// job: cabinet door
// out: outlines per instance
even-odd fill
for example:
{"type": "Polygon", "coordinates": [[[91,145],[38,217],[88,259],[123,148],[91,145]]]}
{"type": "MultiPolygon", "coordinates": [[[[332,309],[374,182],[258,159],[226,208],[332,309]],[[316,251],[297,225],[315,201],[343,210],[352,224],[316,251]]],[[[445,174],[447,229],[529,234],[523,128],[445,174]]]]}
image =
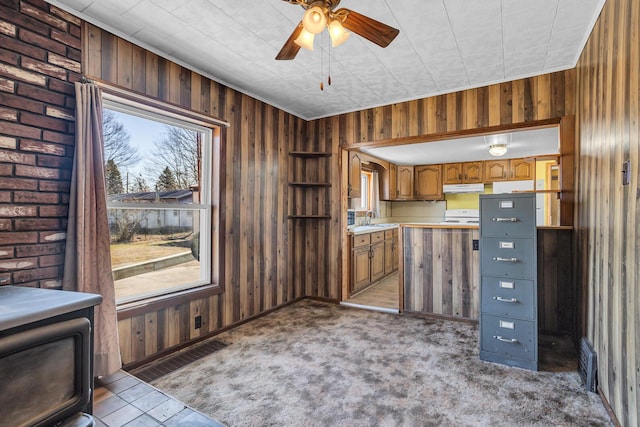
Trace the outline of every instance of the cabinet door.
{"type": "Polygon", "coordinates": [[[385,262],[384,257],[384,241],[379,243],[371,246],[371,282],[375,282],[381,278],[385,275],[385,270],[384,266],[385,262]]]}
{"type": "Polygon", "coordinates": [[[484,182],[487,183],[499,181],[505,181],[509,179],[509,160],[491,160],[484,162],[484,182]]]}
{"type": "Polygon", "coordinates": [[[393,241],[392,248],[393,266],[393,270],[391,271],[395,271],[398,270],[399,266],[399,256],[398,245],[398,241],[397,234],[393,241]]]}
{"type": "Polygon", "coordinates": [[[441,200],[443,195],[442,182],[442,165],[438,164],[439,165],[433,165],[415,166],[415,189],[416,199],[425,200],[441,200]]]}
{"type": "Polygon", "coordinates": [[[463,168],[462,163],[452,163],[448,164],[443,164],[443,180],[444,184],[459,184],[463,182],[463,168]]]}
{"type": "Polygon", "coordinates": [[[397,166],[397,189],[398,187],[397,198],[399,200],[413,200],[413,180],[414,170],[413,166],[397,166]]]}
{"type": "Polygon", "coordinates": [[[358,152],[352,151],[349,154],[349,165],[348,184],[348,198],[357,198],[361,197],[361,158],[358,152]]]}
{"type": "Polygon", "coordinates": [[[476,162],[466,162],[462,164],[462,181],[465,183],[483,183],[483,162],[478,161],[476,162]]]}
{"type": "Polygon", "coordinates": [[[370,246],[358,248],[353,250],[352,269],[352,293],[368,285],[371,281],[370,270],[370,246]]]}
{"type": "Polygon", "coordinates": [[[397,196],[398,189],[397,182],[397,168],[395,164],[390,163],[389,167],[382,176],[382,189],[381,196],[382,200],[396,200],[397,196]]]}
{"type": "Polygon", "coordinates": [[[384,274],[386,275],[394,271],[394,258],[393,260],[394,254],[394,247],[393,249],[394,241],[391,239],[384,241],[384,274]]]}
{"type": "Polygon", "coordinates": [[[519,159],[510,159],[510,167],[511,179],[516,180],[530,180],[534,179],[535,162],[531,160],[519,159]]]}

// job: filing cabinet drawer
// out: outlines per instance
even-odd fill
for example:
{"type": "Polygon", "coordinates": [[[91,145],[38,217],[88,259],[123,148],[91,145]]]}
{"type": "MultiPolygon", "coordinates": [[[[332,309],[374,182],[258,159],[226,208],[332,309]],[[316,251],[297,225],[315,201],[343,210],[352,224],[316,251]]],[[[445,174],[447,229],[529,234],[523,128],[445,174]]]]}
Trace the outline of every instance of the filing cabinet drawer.
{"type": "Polygon", "coordinates": [[[481,339],[481,351],[492,353],[507,358],[515,358],[532,361],[537,360],[537,334],[535,322],[509,318],[487,315],[483,314],[481,319],[483,332],[481,339]]]}
{"type": "Polygon", "coordinates": [[[506,277],[534,278],[536,273],[536,241],[531,238],[517,238],[506,237],[502,238],[483,238],[481,241],[480,253],[481,257],[481,271],[483,276],[486,275],[506,277]]]}
{"type": "Polygon", "coordinates": [[[535,198],[529,197],[518,197],[521,195],[513,195],[513,197],[503,198],[483,198],[481,201],[481,222],[480,231],[482,236],[502,236],[525,237],[533,237],[536,225],[535,220],[535,198]]]}
{"type": "Polygon", "coordinates": [[[501,277],[483,276],[481,286],[481,312],[498,316],[512,317],[522,319],[534,320],[536,313],[536,288],[533,280],[514,279],[501,277]]]}

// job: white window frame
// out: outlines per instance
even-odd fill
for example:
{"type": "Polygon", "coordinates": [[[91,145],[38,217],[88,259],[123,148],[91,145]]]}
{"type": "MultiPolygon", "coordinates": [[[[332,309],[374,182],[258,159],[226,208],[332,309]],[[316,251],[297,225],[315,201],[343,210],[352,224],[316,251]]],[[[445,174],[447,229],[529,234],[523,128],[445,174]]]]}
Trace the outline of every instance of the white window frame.
{"type": "Polygon", "coordinates": [[[201,174],[199,186],[200,204],[165,203],[159,204],[123,202],[107,202],[107,208],[120,208],[138,210],[179,211],[183,210],[195,212],[199,212],[200,236],[199,260],[200,266],[200,280],[152,292],[117,299],[116,304],[120,305],[156,297],[162,296],[211,284],[217,272],[212,271],[212,259],[219,254],[213,252],[219,249],[212,244],[212,236],[214,225],[212,221],[212,196],[214,128],[194,118],[138,102],[109,93],[102,92],[103,108],[174,126],[180,127],[195,131],[201,134],[201,174]]]}

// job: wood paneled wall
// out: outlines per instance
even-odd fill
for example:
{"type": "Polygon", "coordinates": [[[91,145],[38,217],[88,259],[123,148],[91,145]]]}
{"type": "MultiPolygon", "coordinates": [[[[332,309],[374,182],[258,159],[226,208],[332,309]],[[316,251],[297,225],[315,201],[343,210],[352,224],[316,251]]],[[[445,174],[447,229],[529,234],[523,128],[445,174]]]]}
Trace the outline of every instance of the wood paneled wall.
{"type": "Polygon", "coordinates": [[[578,169],[577,218],[578,280],[582,290],[583,332],[593,344],[598,356],[599,387],[613,409],[620,423],[625,426],[639,426],[640,421],[640,249],[638,245],[640,241],[640,194],[638,185],[640,156],[640,3],[636,0],[607,0],[577,65],[577,129],[579,137],[577,149],[578,169]],[[629,185],[622,185],[622,165],[625,160],[631,161],[631,181],[629,185]]]}
{"type": "Polygon", "coordinates": [[[575,70],[567,70],[488,86],[350,113],[339,116],[340,130],[340,142],[345,146],[358,146],[358,143],[371,142],[385,142],[396,139],[401,143],[402,139],[425,135],[437,135],[479,129],[554,119],[575,114],[575,70]]]}
{"type": "Polygon", "coordinates": [[[289,150],[305,147],[308,124],[300,119],[231,89],[134,45],[87,23],[84,28],[84,54],[83,71],[85,75],[190,110],[227,121],[231,126],[222,131],[221,150],[220,250],[224,256],[220,259],[222,294],[197,298],[121,319],[119,323],[123,360],[125,364],[135,362],[251,317],[308,294],[324,296],[328,279],[323,279],[332,270],[315,254],[322,253],[315,245],[329,245],[327,226],[288,221],[288,196],[289,150]],[[202,315],[203,325],[201,329],[193,329],[193,317],[202,315]]]}
{"type": "Polygon", "coordinates": [[[577,290],[575,284],[572,265],[573,259],[573,233],[571,229],[538,228],[537,235],[538,324],[538,330],[546,332],[575,335],[576,321],[578,311],[577,298],[577,290]]]}
{"type": "Polygon", "coordinates": [[[479,229],[418,227],[402,227],[404,311],[433,314],[477,320],[479,317],[480,299],[479,251],[473,251],[473,240],[479,239],[479,229]]]}

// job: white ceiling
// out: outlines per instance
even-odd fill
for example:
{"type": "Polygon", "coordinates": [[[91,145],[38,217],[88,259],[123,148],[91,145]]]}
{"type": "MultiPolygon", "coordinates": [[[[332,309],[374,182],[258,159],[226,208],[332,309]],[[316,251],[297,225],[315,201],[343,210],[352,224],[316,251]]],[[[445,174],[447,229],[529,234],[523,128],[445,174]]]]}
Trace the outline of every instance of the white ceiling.
{"type": "Polygon", "coordinates": [[[557,127],[553,127],[481,136],[477,136],[439,141],[374,148],[364,148],[360,150],[375,157],[402,165],[418,165],[448,163],[497,159],[489,154],[489,146],[495,144],[506,144],[508,151],[501,159],[532,157],[559,153],[559,131],[557,127]]]}
{"type": "Polygon", "coordinates": [[[319,82],[327,79],[329,58],[327,33],[317,38],[315,52],[301,50],[295,60],[278,62],[274,58],[305,12],[301,7],[278,0],[47,0],[55,5],[137,44],[213,79],[305,119],[312,119],[526,77],[574,67],[605,0],[343,0],[339,7],[350,8],[401,30],[399,36],[386,50],[354,35],[345,44],[331,50],[331,74],[333,85],[320,92],[319,82]]]}

